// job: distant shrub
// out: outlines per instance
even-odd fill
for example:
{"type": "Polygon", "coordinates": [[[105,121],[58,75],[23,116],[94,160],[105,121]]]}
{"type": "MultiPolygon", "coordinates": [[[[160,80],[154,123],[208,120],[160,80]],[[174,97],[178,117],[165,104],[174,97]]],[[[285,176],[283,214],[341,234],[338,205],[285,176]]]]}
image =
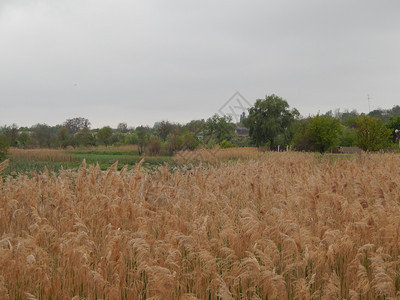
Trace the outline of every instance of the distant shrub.
{"type": "Polygon", "coordinates": [[[236,145],[231,142],[227,140],[222,140],[224,141],[221,141],[219,145],[220,145],[220,147],[224,149],[225,148],[229,148],[236,147],[236,145]]]}
{"type": "Polygon", "coordinates": [[[0,161],[4,160],[6,157],[8,153],[9,147],[9,142],[7,138],[4,134],[0,134],[0,161]]]}
{"type": "Polygon", "coordinates": [[[150,155],[155,156],[160,154],[161,148],[161,141],[159,137],[153,136],[150,140],[148,147],[148,151],[150,155]]]}

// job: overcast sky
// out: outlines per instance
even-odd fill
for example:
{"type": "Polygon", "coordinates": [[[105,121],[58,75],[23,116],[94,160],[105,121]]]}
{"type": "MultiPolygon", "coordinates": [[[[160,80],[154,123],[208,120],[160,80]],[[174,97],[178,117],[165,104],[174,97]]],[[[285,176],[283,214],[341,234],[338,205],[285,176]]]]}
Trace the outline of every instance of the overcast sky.
{"type": "Polygon", "coordinates": [[[37,123],[60,124],[69,118],[84,117],[90,120],[93,128],[109,125],[115,128],[119,122],[126,122],[129,126],[153,125],[155,121],[166,120],[183,123],[195,119],[207,118],[217,112],[237,91],[252,104],[266,95],[275,94],[287,100],[290,106],[298,109],[303,116],[336,109],[357,109],[360,113],[379,108],[390,108],[400,103],[400,0],[394,0],[256,0],[252,1],[204,0],[200,1],[180,0],[0,0],[0,125],[16,123],[20,126],[30,126],[37,123]]]}

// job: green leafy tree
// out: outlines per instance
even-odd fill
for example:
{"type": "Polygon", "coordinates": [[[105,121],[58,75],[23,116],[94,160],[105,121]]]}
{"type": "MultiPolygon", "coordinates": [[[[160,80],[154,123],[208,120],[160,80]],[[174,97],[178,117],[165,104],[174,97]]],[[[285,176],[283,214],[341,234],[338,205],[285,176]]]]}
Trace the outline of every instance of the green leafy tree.
{"type": "Polygon", "coordinates": [[[148,145],[150,141],[151,135],[151,131],[149,127],[140,126],[136,128],[136,131],[138,143],[138,151],[139,155],[143,155],[145,150],[148,145]]]}
{"type": "Polygon", "coordinates": [[[121,133],[125,134],[129,132],[129,130],[127,124],[128,123],[122,122],[118,124],[117,129],[118,132],[121,133]]]}
{"type": "Polygon", "coordinates": [[[390,115],[394,117],[400,116],[400,106],[398,105],[394,106],[390,111],[390,115]]]}
{"type": "Polygon", "coordinates": [[[80,117],[76,117],[78,118],[67,119],[59,129],[58,132],[58,140],[59,144],[62,148],[66,148],[67,146],[71,146],[76,147],[86,142],[82,140],[82,134],[88,133],[90,127],[90,123],[88,119],[80,117]],[[78,135],[79,131],[81,134],[78,135]]]}
{"type": "Polygon", "coordinates": [[[138,136],[136,132],[132,132],[134,133],[130,133],[124,136],[124,143],[126,144],[137,145],[138,143],[138,136]]]}
{"type": "Polygon", "coordinates": [[[161,148],[162,143],[160,137],[156,136],[152,136],[151,138],[150,136],[149,142],[147,148],[148,148],[148,152],[151,156],[155,156],[160,154],[161,148]]]}
{"type": "Polygon", "coordinates": [[[218,114],[214,114],[212,117],[207,119],[203,127],[203,132],[204,138],[206,143],[211,139],[218,143],[222,142],[224,140],[231,141],[235,134],[234,124],[231,123],[231,116],[219,116],[218,114]]]}
{"type": "Polygon", "coordinates": [[[185,131],[180,137],[182,148],[184,150],[195,150],[199,144],[200,143],[198,139],[192,132],[188,131],[185,131]]]}
{"type": "Polygon", "coordinates": [[[384,109],[376,109],[368,113],[368,116],[371,117],[379,119],[383,122],[387,122],[388,121],[390,116],[389,114],[390,112],[388,110],[384,109]]]}
{"type": "Polygon", "coordinates": [[[111,138],[113,134],[113,131],[111,127],[109,126],[105,126],[99,130],[97,134],[97,138],[99,141],[101,143],[107,146],[111,144],[111,138]]]}
{"type": "Polygon", "coordinates": [[[95,146],[96,142],[96,138],[95,137],[88,127],[83,127],[85,128],[80,129],[75,135],[76,144],[79,146],[85,146],[83,147],[91,146],[95,146]]]}
{"type": "Polygon", "coordinates": [[[360,116],[357,120],[357,127],[356,131],[357,137],[356,143],[358,147],[359,147],[365,151],[377,151],[381,149],[389,146],[390,142],[391,130],[385,127],[383,121],[375,117],[367,116],[360,116]]]}
{"type": "Polygon", "coordinates": [[[31,128],[32,132],[32,138],[36,145],[37,146],[41,148],[50,148],[56,139],[56,128],[52,128],[52,127],[46,124],[36,124],[31,128]]]}
{"type": "Polygon", "coordinates": [[[26,132],[24,131],[20,133],[17,139],[18,145],[18,147],[26,149],[30,144],[31,140],[30,135],[26,132]]]}
{"type": "Polygon", "coordinates": [[[297,151],[313,151],[313,148],[310,135],[309,128],[310,118],[306,118],[308,119],[296,120],[294,123],[296,130],[295,135],[294,133],[293,144],[294,146],[297,151]]]}
{"type": "Polygon", "coordinates": [[[357,119],[359,115],[357,115],[349,113],[349,114],[344,115],[341,120],[343,125],[350,128],[355,128],[357,125],[357,119]]]}
{"type": "Polygon", "coordinates": [[[386,128],[390,129],[391,131],[391,138],[393,142],[396,142],[397,137],[395,133],[395,129],[400,130],[400,116],[396,116],[398,117],[390,117],[389,121],[385,124],[386,128]]]}
{"type": "Polygon", "coordinates": [[[341,133],[341,128],[340,121],[337,119],[328,115],[318,115],[310,119],[308,126],[308,132],[310,141],[313,149],[321,153],[323,153],[331,149],[335,146],[337,146],[339,134],[341,133]]]}
{"type": "Polygon", "coordinates": [[[342,125],[342,130],[339,136],[339,145],[342,146],[347,147],[351,147],[355,145],[357,137],[355,128],[349,127],[342,125]]]}
{"type": "Polygon", "coordinates": [[[125,138],[125,134],[124,134],[120,132],[114,132],[111,137],[110,139],[110,143],[115,146],[122,145],[124,142],[125,138]]]}
{"type": "Polygon", "coordinates": [[[12,126],[5,126],[2,131],[3,133],[7,138],[11,147],[16,147],[18,144],[17,140],[18,138],[19,133],[19,129],[17,125],[15,124],[10,125],[12,126]]]}
{"type": "Polygon", "coordinates": [[[8,138],[3,134],[0,134],[0,161],[4,160],[6,157],[8,153],[9,147],[10,146],[8,138]]]}
{"type": "Polygon", "coordinates": [[[68,128],[64,126],[63,126],[58,130],[57,134],[59,143],[62,148],[65,148],[70,145],[73,146],[75,146],[75,140],[73,135],[69,133],[68,128]]]}
{"type": "Polygon", "coordinates": [[[159,122],[156,122],[153,128],[155,132],[156,135],[159,136],[162,141],[166,141],[167,138],[169,134],[179,134],[180,128],[181,126],[177,124],[171,123],[168,121],[163,121],[159,122]]]}
{"type": "Polygon", "coordinates": [[[183,137],[176,134],[172,134],[172,133],[167,136],[167,137],[165,145],[165,149],[168,155],[173,155],[174,153],[175,152],[182,149],[183,139],[183,137]]]}
{"type": "Polygon", "coordinates": [[[219,142],[221,143],[219,144],[222,149],[235,147],[238,146],[233,143],[229,141],[225,140],[221,141],[223,142],[219,142]]]}
{"type": "Polygon", "coordinates": [[[247,118],[243,120],[244,125],[248,127],[250,136],[254,144],[258,146],[264,145],[268,142],[273,147],[277,146],[276,140],[279,135],[284,134],[290,125],[299,115],[298,109],[290,109],[287,101],[275,95],[270,95],[263,99],[256,100],[254,106],[249,109],[249,114],[247,118]]]}
{"type": "Polygon", "coordinates": [[[202,119],[203,120],[193,120],[186,124],[182,127],[182,132],[189,131],[195,134],[196,134],[200,133],[203,129],[203,127],[205,123],[206,122],[202,119]]]}
{"type": "Polygon", "coordinates": [[[90,128],[90,123],[88,119],[80,117],[77,118],[69,119],[68,119],[64,122],[63,126],[67,129],[69,134],[74,134],[76,133],[84,128],[90,128]]]}

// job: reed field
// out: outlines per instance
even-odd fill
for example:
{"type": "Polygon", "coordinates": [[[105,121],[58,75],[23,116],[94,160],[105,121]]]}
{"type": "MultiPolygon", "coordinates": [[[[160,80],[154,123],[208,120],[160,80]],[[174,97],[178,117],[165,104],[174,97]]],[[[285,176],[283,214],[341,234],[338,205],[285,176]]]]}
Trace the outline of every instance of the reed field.
{"type": "Polygon", "coordinates": [[[10,153],[13,159],[17,161],[28,161],[30,162],[35,161],[58,162],[74,162],[75,160],[71,154],[66,151],[54,149],[25,149],[11,148],[10,153]]]}
{"type": "Polygon", "coordinates": [[[254,147],[239,147],[237,148],[229,148],[223,149],[219,148],[205,149],[199,149],[194,151],[186,150],[178,151],[174,156],[174,161],[182,164],[186,163],[201,162],[217,162],[222,160],[241,159],[257,159],[263,156],[263,153],[258,151],[258,148],[254,147]]]}
{"type": "Polygon", "coordinates": [[[117,171],[116,163],[105,172],[98,166],[82,164],[78,170],[61,170],[58,174],[46,171],[32,175],[6,176],[0,183],[0,299],[399,299],[400,293],[400,154],[365,154],[332,160],[314,154],[296,153],[253,153],[238,159],[171,168],[167,164],[154,171],[146,171],[139,162],[134,168],[117,171]]]}

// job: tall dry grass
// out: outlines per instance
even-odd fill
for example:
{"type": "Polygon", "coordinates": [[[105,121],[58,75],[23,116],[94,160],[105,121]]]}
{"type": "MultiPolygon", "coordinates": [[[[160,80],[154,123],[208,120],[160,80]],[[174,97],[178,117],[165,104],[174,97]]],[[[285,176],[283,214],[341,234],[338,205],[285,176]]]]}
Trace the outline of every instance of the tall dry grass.
{"type": "Polygon", "coordinates": [[[9,160],[5,160],[2,162],[0,162],[0,175],[4,169],[5,170],[8,166],[9,160]]]}
{"type": "Polygon", "coordinates": [[[13,160],[20,161],[35,161],[58,162],[71,162],[75,161],[74,157],[66,151],[59,149],[46,149],[42,148],[38,149],[28,149],[10,148],[10,155],[13,160]]]}
{"type": "Polygon", "coordinates": [[[234,148],[227,148],[223,149],[219,148],[205,149],[200,149],[192,151],[190,150],[182,150],[176,153],[173,158],[179,163],[183,163],[188,162],[188,163],[197,161],[202,162],[213,162],[230,159],[258,159],[262,157],[266,153],[259,152],[257,147],[236,147],[234,148]]]}
{"type": "Polygon", "coordinates": [[[139,165],[132,171],[116,172],[115,165],[105,173],[98,168],[82,166],[79,171],[63,170],[58,177],[47,172],[31,177],[8,178],[0,183],[0,298],[77,299],[344,299],[394,299],[399,297],[400,281],[400,168],[400,155],[365,155],[352,160],[320,161],[312,155],[295,153],[269,153],[257,159],[223,163],[217,166],[199,166],[190,170],[178,169],[171,173],[167,166],[152,174],[143,171],[139,165]]]}

